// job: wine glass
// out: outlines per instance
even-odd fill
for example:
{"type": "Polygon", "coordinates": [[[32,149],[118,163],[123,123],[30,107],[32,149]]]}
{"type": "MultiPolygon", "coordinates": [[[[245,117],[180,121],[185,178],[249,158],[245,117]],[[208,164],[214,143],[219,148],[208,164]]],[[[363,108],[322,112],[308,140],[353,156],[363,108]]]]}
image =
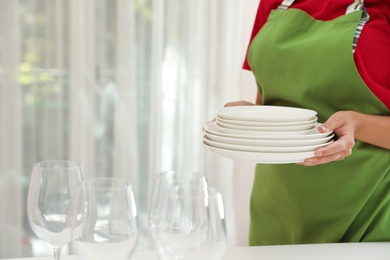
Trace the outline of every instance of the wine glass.
{"type": "Polygon", "coordinates": [[[195,249],[187,259],[196,260],[200,259],[205,260],[215,260],[222,259],[225,254],[227,245],[227,238],[225,221],[225,217],[224,206],[222,196],[215,188],[209,186],[208,189],[208,222],[209,226],[206,240],[201,246],[195,249]]]}
{"type": "Polygon", "coordinates": [[[170,171],[161,173],[154,178],[153,190],[149,212],[149,224],[151,235],[160,259],[185,259],[194,249],[199,247],[206,241],[208,230],[208,215],[207,204],[208,194],[206,178],[200,173],[189,171],[170,171]]]}
{"type": "Polygon", "coordinates": [[[82,194],[78,195],[79,188],[83,180],[81,167],[78,163],[70,161],[59,160],[57,161],[45,161],[36,163],[33,168],[30,180],[27,202],[27,213],[29,223],[34,233],[41,239],[49,243],[53,248],[55,260],[59,260],[62,247],[70,242],[73,236],[80,232],[84,219],[84,207],[78,207],[77,199],[82,199],[82,194]]]}
{"type": "Polygon", "coordinates": [[[137,209],[134,193],[131,184],[125,180],[117,178],[96,178],[83,181],[83,187],[86,192],[86,203],[81,203],[87,207],[87,215],[82,231],[74,240],[72,244],[74,249],[79,258],[85,260],[105,260],[109,259],[126,260],[131,257],[137,244],[138,238],[137,209]]]}

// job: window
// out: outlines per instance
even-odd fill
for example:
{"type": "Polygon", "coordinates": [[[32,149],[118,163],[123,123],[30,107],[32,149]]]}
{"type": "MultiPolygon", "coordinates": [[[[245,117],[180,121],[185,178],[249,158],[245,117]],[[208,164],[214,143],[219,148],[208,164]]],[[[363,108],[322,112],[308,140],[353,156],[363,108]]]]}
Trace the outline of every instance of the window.
{"type": "Polygon", "coordinates": [[[226,190],[226,196],[230,196],[228,190],[232,163],[204,150],[202,143],[202,125],[213,117],[217,107],[236,98],[242,61],[241,50],[244,39],[240,38],[242,2],[233,0],[65,0],[1,0],[0,5],[0,258],[51,254],[45,244],[34,238],[26,219],[25,206],[29,175],[33,164],[38,161],[52,159],[69,159],[79,161],[83,164],[86,178],[98,176],[114,176],[128,179],[132,182],[137,195],[142,233],[138,248],[150,248],[147,226],[147,212],[150,187],[154,173],[171,169],[190,169],[205,172],[213,185],[226,190]]]}

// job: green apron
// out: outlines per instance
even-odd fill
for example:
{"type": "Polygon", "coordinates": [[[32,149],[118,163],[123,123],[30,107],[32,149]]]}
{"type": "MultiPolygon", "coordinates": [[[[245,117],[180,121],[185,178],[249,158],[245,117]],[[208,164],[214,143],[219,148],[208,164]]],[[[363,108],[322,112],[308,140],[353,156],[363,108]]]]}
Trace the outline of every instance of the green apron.
{"type": "MultiPolygon", "coordinates": [[[[250,245],[351,242],[364,241],[390,241],[390,151],[357,140],[352,155],[341,161],[310,167],[293,164],[268,165],[264,164],[257,164],[251,199],[250,245]]],[[[304,11],[287,7],[286,10],[272,10],[266,23],[252,42],[248,54],[248,61],[256,78],[265,105],[293,106],[312,109],[318,112],[319,122],[325,122],[331,114],[341,110],[352,110],[363,113],[377,115],[389,115],[389,111],[385,106],[369,89],[360,76],[354,63],[352,42],[363,17],[363,10],[355,11],[329,21],[316,20],[304,11]]]]}

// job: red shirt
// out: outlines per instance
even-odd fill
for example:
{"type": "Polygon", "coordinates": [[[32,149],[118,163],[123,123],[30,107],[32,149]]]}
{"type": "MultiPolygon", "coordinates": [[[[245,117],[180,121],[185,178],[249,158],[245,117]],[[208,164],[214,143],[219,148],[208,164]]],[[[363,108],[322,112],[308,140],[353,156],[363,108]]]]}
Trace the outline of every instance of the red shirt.
{"type": "MultiPolygon", "coordinates": [[[[390,109],[390,0],[365,0],[364,3],[370,18],[369,22],[364,26],[355,51],[354,57],[357,68],[362,78],[374,94],[390,109]]],[[[345,14],[347,8],[354,0],[296,0],[290,8],[296,8],[305,11],[317,20],[330,20],[345,14]]],[[[281,4],[282,0],[261,0],[258,9],[251,37],[251,41],[262,27],[266,21],[271,10],[276,8],[281,4]]],[[[244,65],[244,69],[251,70],[246,59],[244,65]]]]}

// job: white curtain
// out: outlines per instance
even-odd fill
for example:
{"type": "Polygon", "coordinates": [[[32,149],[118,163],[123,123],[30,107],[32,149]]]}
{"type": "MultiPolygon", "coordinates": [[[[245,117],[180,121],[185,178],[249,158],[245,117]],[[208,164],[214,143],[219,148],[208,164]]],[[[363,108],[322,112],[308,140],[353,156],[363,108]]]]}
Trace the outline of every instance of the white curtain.
{"type": "Polygon", "coordinates": [[[23,189],[22,174],[23,155],[22,148],[22,110],[21,87],[15,79],[18,75],[20,56],[20,50],[19,46],[20,38],[20,27],[18,17],[18,5],[16,1],[3,1],[0,5],[0,256],[5,252],[9,252],[9,256],[17,256],[19,252],[22,252],[22,239],[23,235],[22,220],[23,213],[22,206],[22,187],[23,189]]]}
{"type": "Polygon", "coordinates": [[[172,169],[201,171],[208,177],[210,184],[222,192],[225,202],[230,245],[235,243],[235,218],[232,176],[234,166],[232,162],[209,152],[202,145],[202,125],[215,116],[215,110],[226,102],[237,99],[242,59],[242,39],[243,2],[233,0],[8,0],[0,0],[0,258],[48,254],[31,232],[26,220],[25,207],[28,178],[33,164],[38,161],[52,159],[69,159],[83,162],[86,178],[101,176],[114,176],[129,179],[135,188],[140,213],[139,218],[142,234],[138,249],[147,249],[151,246],[147,228],[147,212],[152,176],[158,172],[172,169]]]}

